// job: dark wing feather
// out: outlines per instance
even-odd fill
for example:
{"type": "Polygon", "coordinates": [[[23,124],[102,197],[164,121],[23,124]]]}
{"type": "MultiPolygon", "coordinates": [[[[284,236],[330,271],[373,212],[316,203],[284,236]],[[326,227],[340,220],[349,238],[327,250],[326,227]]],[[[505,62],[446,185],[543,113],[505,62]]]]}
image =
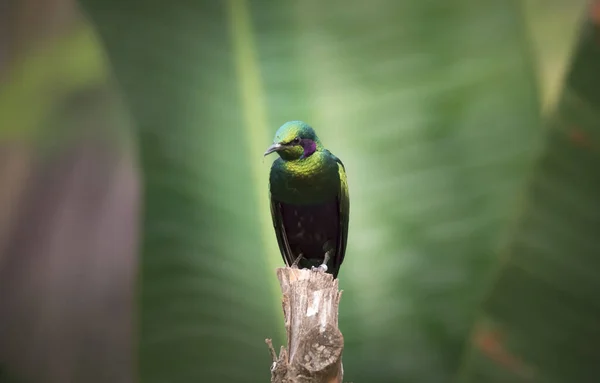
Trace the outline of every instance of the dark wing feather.
{"type": "Polygon", "coordinates": [[[347,243],[349,220],[349,193],[346,173],[344,165],[340,159],[332,155],[338,164],[338,168],[340,181],[340,186],[337,198],[338,205],[339,225],[338,242],[336,248],[336,253],[334,259],[334,270],[333,274],[335,278],[344,259],[347,243]]]}
{"type": "Polygon", "coordinates": [[[280,249],[281,254],[287,266],[291,266],[294,261],[294,257],[290,247],[283,222],[281,207],[281,203],[273,199],[272,194],[270,197],[271,214],[274,227],[278,244],[280,249]]]}

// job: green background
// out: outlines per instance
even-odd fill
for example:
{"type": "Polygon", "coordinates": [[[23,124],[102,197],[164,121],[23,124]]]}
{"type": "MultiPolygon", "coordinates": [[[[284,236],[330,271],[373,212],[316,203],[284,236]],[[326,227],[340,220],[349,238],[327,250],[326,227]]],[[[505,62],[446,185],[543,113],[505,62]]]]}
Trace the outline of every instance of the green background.
{"type": "Polygon", "coordinates": [[[5,85],[0,93],[0,116],[12,123],[6,137],[54,137],[46,117],[59,107],[43,98],[46,75],[58,80],[66,94],[102,82],[117,103],[96,116],[115,128],[107,140],[136,155],[141,185],[141,221],[134,367],[142,382],[268,382],[270,359],[264,339],[272,336],[276,345],[285,343],[279,291],[274,269],[282,265],[269,215],[267,177],[271,159],[261,157],[278,127],[288,120],[304,120],[314,127],[326,147],[345,162],[350,190],[351,210],[348,250],[339,278],[343,291],[339,322],[345,339],[344,362],[345,380],[356,382],[449,382],[457,375],[468,382],[588,382],[595,371],[591,342],[599,314],[594,297],[598,218],[595,202],[600,181],[595,173],[598,112],[594,66],[598,48],[572,50],[577,39],[594,39],[591,24],[581,29],[584,1],[356,1],[145,1],[81,0],[81,6],[98,38],[70,41],[51,66],[26,59],[19,66],[32,85],[27,89],[19,79],[5,85]],[[563,86],[563,73],[570,68],[571,52],[579,54],[567,83],[563,86]],[[35,112],[18,105],[33,104],[35,112]]]}

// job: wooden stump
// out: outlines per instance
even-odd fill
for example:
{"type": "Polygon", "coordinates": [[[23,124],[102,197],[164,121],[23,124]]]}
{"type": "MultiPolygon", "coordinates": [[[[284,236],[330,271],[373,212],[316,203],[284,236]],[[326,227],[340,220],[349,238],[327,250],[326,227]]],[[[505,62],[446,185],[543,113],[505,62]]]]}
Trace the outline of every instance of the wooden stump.
{"type": "Polygon", "coordinates": [[[274,360],[271,369],[271,383],[342,383],[343,376],[342,355],[344,342],[343,337],[338,328],[338,310],[341,293],[338,289],[338,281],[330,274],[318,271],[286,267],[277,269],[277,275],[283,294],[283,307],[287,337],[287,348],[282,346],[278,357],[270,339],[266,340],[274,360]]]}

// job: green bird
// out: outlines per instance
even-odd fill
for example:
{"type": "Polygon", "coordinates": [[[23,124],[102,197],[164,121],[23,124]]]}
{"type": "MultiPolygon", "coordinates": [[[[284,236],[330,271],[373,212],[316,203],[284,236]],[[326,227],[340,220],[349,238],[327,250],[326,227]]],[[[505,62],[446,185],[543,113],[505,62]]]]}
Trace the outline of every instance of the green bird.
{"type": "Polygon", "coordinates": [[[290,121],[281,126],[276,132],[273,144],[264,152],[265,156],[275,152],[281,157],[273,161],[269,178],[271,210],[272,219],[279,248],[286,265],[304,268],[318,269],[331,273],[336,279],[345,254],[348,234],[349,214],[349,199],[348,186],[345,168],[341,160],[324,147],[313,129],[307,124],[301,121],[290,121]]]}

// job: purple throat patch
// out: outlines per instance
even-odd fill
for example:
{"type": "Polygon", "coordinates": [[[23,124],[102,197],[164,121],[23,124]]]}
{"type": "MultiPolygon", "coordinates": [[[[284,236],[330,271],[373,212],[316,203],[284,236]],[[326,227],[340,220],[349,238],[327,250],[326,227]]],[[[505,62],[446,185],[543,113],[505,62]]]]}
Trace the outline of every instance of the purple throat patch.
{"type": "Polygon", "coordinates": [[[308,157],[313,154],[316,150],[316,142],[310,139],[302,139],[299,144],[303,147],[304,151],[303,157],[305,158],[308,157]]]}

